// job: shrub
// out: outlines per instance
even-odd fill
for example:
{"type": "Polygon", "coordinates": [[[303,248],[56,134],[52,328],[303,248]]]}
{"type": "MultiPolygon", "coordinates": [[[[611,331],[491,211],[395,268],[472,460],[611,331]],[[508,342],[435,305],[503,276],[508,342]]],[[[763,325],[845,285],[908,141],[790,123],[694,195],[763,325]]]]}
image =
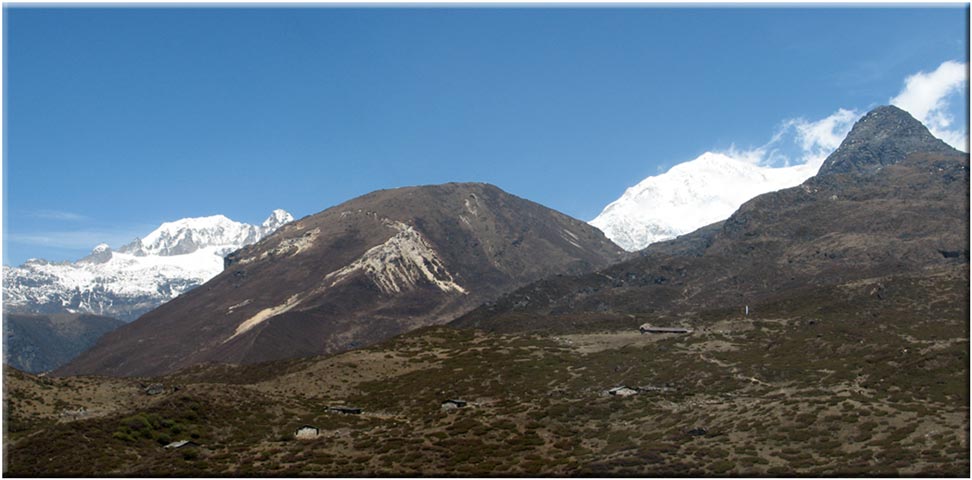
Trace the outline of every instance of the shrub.
{"type": "Polygon", "coordinates": [[[723,474],[733,469],[735,465],[732,461],[726,460],[721,460],[711,464],[710,468],[717,474],[723,474]]]}

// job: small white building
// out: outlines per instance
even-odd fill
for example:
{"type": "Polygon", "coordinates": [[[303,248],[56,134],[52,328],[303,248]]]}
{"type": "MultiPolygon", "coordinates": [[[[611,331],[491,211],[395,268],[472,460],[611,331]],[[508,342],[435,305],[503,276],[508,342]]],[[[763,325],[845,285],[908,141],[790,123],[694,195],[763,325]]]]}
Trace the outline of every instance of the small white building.
{"type": "Polygon", "coordinates": [[[467,402],[463,400],[453,399],[449,399],[441,402],[441,410],[451,410],[465,407],[467,404],[467,402]]]}
{"type": "Polygon", "coordinates": [[[176,441],[169,444],[164,447],[166,449],[179,449],[189,447],[197,447],[200,445],[190,440],[183,440],[179,441],[176,441]]]}
{"type": "Polygon", "coordinates": [[[692,332],[692,330],[686,328],[676,327],[656,327],[646,323],[641,325],[639,329],[641,334],[687,334],[692,332]]]}
{"type": "Polygon", "coordinates": [[[296,439],[306,440],[310,440],[315,439],[319,436],[320,432],[319,428],[313,426],[307,425],[303,425],[295,430],[294,435],[296,439]]]}
{"type": "Polygon", "coordinates": [[[608,390],[608,394],[615,396],[625,397],[634,395],[639,394],[637,390],[630,388],[626,386],[619,386],[608,390]]]}

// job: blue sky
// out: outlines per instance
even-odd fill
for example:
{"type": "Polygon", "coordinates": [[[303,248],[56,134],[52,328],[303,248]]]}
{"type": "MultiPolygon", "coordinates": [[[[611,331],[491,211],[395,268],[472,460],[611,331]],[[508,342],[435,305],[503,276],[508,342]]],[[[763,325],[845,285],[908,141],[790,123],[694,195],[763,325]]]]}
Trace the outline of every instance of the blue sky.
{"type": "MultiPolygon", "coordinates": [[[[766,144],[789,120],[822,120],[843,108],[861,113],[902,93],[908,76],[937,70],[945,61],[968,62],[966,8],[939,8],[290,8],[7,8],[4,12],[4,264],[15,265],[30,257],[76,260],[102,240],[116,247],[168,220],[221,213],[240,221],[259,222],[276,207],[303,217],[376,189],[454,181],[482,181],[588,221],[629,186],[709,150],[747,149],[766,144]]],[[[965,88],[931,113],[953,119],[949,128],[966,131],[965,88]]]]}

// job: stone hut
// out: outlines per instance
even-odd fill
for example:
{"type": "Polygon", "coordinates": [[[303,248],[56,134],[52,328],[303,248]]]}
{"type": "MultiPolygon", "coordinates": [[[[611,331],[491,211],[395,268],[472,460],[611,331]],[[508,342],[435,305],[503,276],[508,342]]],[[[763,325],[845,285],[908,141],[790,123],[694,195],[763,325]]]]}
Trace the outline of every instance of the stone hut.
{"type": "Polygon", "coordinates": [[[165,389],[164,385],[160,383],[152,384],[144,388],[144,393],[151,396],[154,395],[158,395],[164,393],[165,389]]]}
{"type": "Polygon", "coordinates": [[[441,402],[441,408],[444,410],[451,410],[461,408],[467,406],[467,402],[463,400],[453,399],[449,399],[441,402]]]}
{"type": "Polygon", "coordinates": [[[320,434],[319,428],[309,425],[304,425],[299,427],[295,430],[294,437],[301,440],[307,440],[316,439],[320,434]]]}
{"type": "Polygon", "coordinates": [[[176,441],[169,444],[164,447],[166,449],[177,449],[193,447],[197,447],[200,445],[190,440],[179,440],[181,441],[176,441]]]}
{"type": "Polygon", "coordinates": [[[638,390],[625,386],[620,386],[609,389],[607,393],[613,396],[617,396],[622,397],[632,396],[638,394],[638,390]]]}
{"type": "Polygon", "coordinates": [[[692,332],[692,330],[686,328],[676,327],[656,327],[647,323],[640,326],[639,329],[641,334],[687,334],[692,332]]]}
{"type": "Polygon", "coordinates": [[[364,411],[360,408],[340,406],[331,406],[333,407],[328,407],[328,411],[345,414],[360,414],[364,411]]]}

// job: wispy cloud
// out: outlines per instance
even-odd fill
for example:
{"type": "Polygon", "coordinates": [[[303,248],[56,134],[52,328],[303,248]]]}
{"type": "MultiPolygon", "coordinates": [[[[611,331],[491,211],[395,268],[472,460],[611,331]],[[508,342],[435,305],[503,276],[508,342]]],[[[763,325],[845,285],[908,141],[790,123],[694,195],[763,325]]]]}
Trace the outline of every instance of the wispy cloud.
{"type": "Polygon", "coordinates": [[[88,221],[92,219],[87,216],[72,212],[56,210],[41,209],[43,210],[35,210],[30,213],[30,216],[36,218],[50,220],[77,222],[88,221]]]}
{"type": "Polygon", "coordinates": [[[863,115],[856,110],[840,108],[834,113],[824,118],[814,121],[808,121],[802,118],[787,120],[784,124],[784,130],[792,128],[802,153],[799,163],[809,164],[819,168],[823,162],[841,143],[855,123],[863,115]]]}
{"type": "Polygon", "coordinates": [[[862,114],[855,110],[841,108],[829,116],[815,120],[809,120],[802,118],[794,118],[785,120],[766,144],[751,149],[741,149],[733,145],[721,153],[738,160],[765,167],[783,167],[805,165],[812,175],[820,167],[827,156],[835,150],[862,114]]]}
{"type": "Polygon", "coordinates": [[[107,243],[115,248],[127,243],[146,230],[143,226],[136,228],[128,228],[97,230],[40,231],[24,233],[4,233],[5,240],[14,244],[38,246],[63,249],[90,249],[101,243],[107,243]]]}
{"type": "Polygon", "coordinates": [[[968,134],[967,125],[954,125],[954,118],[950,112],[951,102],[961,95],[968,87],[968,64],[960,62],[947,61],[931,72],[919,72],[906,78],[904,87],[898,95],[890,99],[890,103],[904,109],[926,125],[933,134],[957,149],[968,151],[968,134]]]}

